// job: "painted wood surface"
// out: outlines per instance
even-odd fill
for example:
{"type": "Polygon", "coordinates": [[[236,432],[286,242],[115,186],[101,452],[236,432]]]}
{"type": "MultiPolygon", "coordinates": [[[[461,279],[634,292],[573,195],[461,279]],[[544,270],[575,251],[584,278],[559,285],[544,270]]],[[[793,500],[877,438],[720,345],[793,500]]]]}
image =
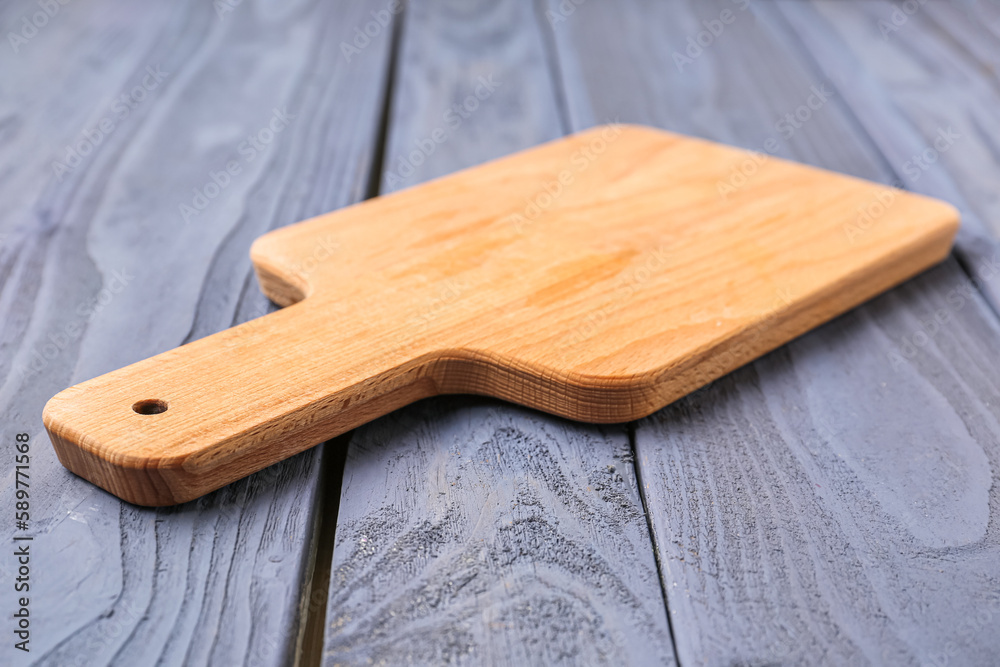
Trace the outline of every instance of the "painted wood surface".
{"type": "Polygon", "coordinates": [[[825,1],[814,3],[779,3],[768,16],[788,35],[789,48],[803,57],[817,75],[826,78],[849,107],[861,130],[888,162],[888,182],[947,199],[962,210],[964,224],[957,242],[956,255],[996,311],[1000,312],[1000,268],[997,264],[1000,232],[1000,196],[995,185],[1000,177],[1000,128],[993,117],[1000,98],[996,83],[997,39],[996,5],[983,2],[923,3],[905,9],[887,1],[847,6],[825,1]]]}
{"type": "MultiPolygon", "coordinates": [[[[953,260],[638,423],[635,434],[638,470],[652,524],[680,664],[990,664],[1000,650],[1000,583],[996,477],[1000,460],[997,353],[1000,343],[997,321],[970,276],[953,260]]],[[[926,147],[898,116],[860,112],[846,89],[864,76],[856,66],[832,81],[810,56],[814,49],[833,61],[844,54],[823,51],[817,37],[789,21],[771,5],[721,2],[668,8],[655,3],[585,4],[555,28],[570,117],[580,126],[607,114],[766,150],[768,138],[778,139],[776,154],[889,183],[902,171],[900,156],[926,147]],[[723,32],[689,62],[674,58],[692,36],[720,17],[728,19],[723,32]],[[889,153],[873,136],[898,138],[900,147],[889,153]],[[603,40],[605,34],[630,34],[628,42],[603,40]],[[782,120],[804,108],[797,126],[782,120]],[[858,117],[865,117],[869,132],[860,131],[858,117]]],[[[939,163],[906,185],[929,192],[947,180],[939,163]]],[[[857,5],[829,4],[822,11],[845,16],[869,11],[857,5]]],[[[790,2],[780,12],[813,11],[790,2]]],[[[949,161],[962,159],[958,142],[949,161]]],[[[941,112],[956,112],[942,101],[941,112]]]]}
{"type": "MultiPolygon", "coordinates": [[[[212,3],[103,3],[68,4],[14,54],[5,36],[0,71],[2,136],[0,191],[4,204],[0,258],[3,387],[0,391],[4,449],[20,431],[31,434],[32,636],[29,655],[13,650],[6,621],[0,663],[52,665],[285,665],[295,657],[314,540],[323,453],[318,448],[188,505],[153,512],[123,503],[59,466],[40,424],[42,404],[60,388],[263,314],[272,308],[254,283],[247,251],[253,239],[269,229],[358,200],[366,195],[386,81],[389,39],[375,40],[348,66],[338,48],[382,3],[241,3],[219,14],[212,3]]],[[[35,3],[6,3],[0,25],[8,28],[40,9],[35,3]]],[[[3,522],[5,605],[10,598],[12,523],[3,522]]],[[[13,453],[4,465],[0,505],[13,509],[13,453]]]]}
{"type": "MultiPolygon", "coordinates": [[[[438,398],[398,411],[354,433],[346,463],[332,567],[325,652],[325,664],[672,664],[672,644],[625,428],[580,425],[487,399],[438,398]]],[[[528,4],[516,2],[412,2],[404,25],[384,168],[384,187],[404,186],[558,136],[562,131],[541,28],[528,4]],[[454,103],[468,114],[412,173],[397,181],[417,143],[445,124],[454,103]],[[488,99],[466,105],[482,76],[500,83],[488,99]]],[[[441,299],[456,300],[466,295],[443,293],[441,299]]]]}
{"type": "MultiPolygon", "coordinates": [[[[420,3],[409,9],[392,82],[389,67],[392,29],[375,28],[367,41],[357,35],[390,3],[288,4],[243,1],[219,15],[213,5],[69,3],[35,35],[3,53],[0,71],[0,351],[2,438],[32,433],[33,532],[38,577],[32,656],[14,664],[289,664],[306,614],[316,622],[326,602],[323,655],[299,656],[307,664],[453,662],[660,664],[692,664],[878,664],[991,665],[1000,651],[998,351],[996,245],[996,58],[1000,16],[991,2],[924,3],[883,40],[879,25],[904,3],[820,2],[420,3]],[[250,240],[271,228],[422,181],[589,126],[615,120],[650,124],[810,163],[950,200],[965,216],[955,259],[634,425],[602,428],[582,426],[486,399],[436,398],[389,416],[354,434],[344,484],[332,566],[328,599],[308,587],[324,457],[318,448],[188,505],[155,512],[124,504],[65,472],[47,447],[39,419],[41,406],[58,389],[270,311],[250,274],[250,240]],[[115,111],[115,98],[144,84],[151,86],[80,163],[56,174],[52,164],[115,111]],[[249,162],[237,148],[284,106],[297,117],[249,162]],[[197,214],[181,212],[232,157],[243,169],[197,214]],[[905,168],[951,124],[961,136],[927,168],[905,168]],[[492,72],[502,85],[466,117],[456,110],[492,72]],[[688,42],[717,19],[725,27],[686,63],[688,42]],[[439,126],[448,133],[432,154],[411,160],[413,148],[439,126]],[[393,107],[381,142],[382,94],[391,84],[393,107]]],[[[15,26],[38,5],[11,2],[0,8],[0,26],[15,26]]],[[[0,506],[11,507],[12,470],[5,468],[0,506]]],[[[12,572],[10,556],[0,559],[4,585],[12,572]]],[[[859,223],[878,225],[877,205],[859,223]]]]}

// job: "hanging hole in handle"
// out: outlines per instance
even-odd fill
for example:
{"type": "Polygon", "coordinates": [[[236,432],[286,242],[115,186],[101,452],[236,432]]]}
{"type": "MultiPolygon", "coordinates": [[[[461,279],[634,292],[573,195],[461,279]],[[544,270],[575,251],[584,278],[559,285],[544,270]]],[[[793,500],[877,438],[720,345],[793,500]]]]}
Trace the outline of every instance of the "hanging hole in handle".
{"type": "Polygon", "coordinates": [[[153,415],[163,413],[168,409],[168,405],[165,401],[158,399],[146,399],[134,403],[132,407],[133,411],[142,415],[153,415]]]}

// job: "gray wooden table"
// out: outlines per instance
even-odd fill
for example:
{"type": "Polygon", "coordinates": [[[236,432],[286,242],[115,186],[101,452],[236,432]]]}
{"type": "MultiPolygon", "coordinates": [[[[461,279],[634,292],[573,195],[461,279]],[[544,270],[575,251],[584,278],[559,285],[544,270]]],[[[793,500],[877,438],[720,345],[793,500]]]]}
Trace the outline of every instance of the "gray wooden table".
{"type": "MultiPolygon", "coordinates": [[[[0,50],[0,406],[4,445],[1,664],[75,665],[496,664],[866,665],[994,665],[1000,663],[1000,269],[1000,6],[991,2],[848,2],[517,0],[392,1],[16,2],[0,7],[7,43],[0,50]],[[601,427],[573,423],[485,398],[444,397],[419,403],[186,505],[156,510],[126,505],[60,467],[39,419],[45,400],[64,387],[268,312],[248,264],[249,243],[267,230],[615,119],[653,125],[785,157],[947,199],[961,209],[964,223],[953,255],[944,264],[635,424],[601,427]],[[16,556],[17,535],[30,540],[30,654],[15,649],[16,556]],[[15,525],[15,440],[30,434],[30,523],[15,525]]],[[[858,213],[861,229],[878,221],[871,211],[858,213]]]]}

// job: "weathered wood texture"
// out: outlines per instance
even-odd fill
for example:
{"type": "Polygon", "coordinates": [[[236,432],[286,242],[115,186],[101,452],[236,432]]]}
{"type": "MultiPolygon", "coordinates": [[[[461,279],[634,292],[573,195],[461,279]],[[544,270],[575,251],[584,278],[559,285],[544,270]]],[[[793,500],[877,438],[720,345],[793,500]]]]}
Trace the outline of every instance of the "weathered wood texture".
{"type": "MultiPolygon", "coordinates": [[[[960,265],[953,260],[677,403],[636,425],[637,464],[652,522],[680,664],[991,664],[1000,650],[1000,542],[997,474],[1000,469],[1000,374],[995,363],[1000,337],[997,319],[960,265]]],[[[773,137],[777,154],[888,183],[897,177],[907,156],[924,149],[935,133],[899,129],[908,122],[885,106],[860,111],[854,94],[842,89],[861,81],[880,87],[857,66],[845,68],[842,81],[827,76],[811,53],[838,57],[804,34],[805,19],[796,32],[774,6],[758,3],[589,3],[553,26],[573,129],[613,115],[762,150],[773,137]],[[690,63],[673,59],[701,29],[728,9],[734,18],[690,63]],[[807,120],[786,127],[781,120],[805,105],[807,120]],[[893,151],[871,136],[894,137],[893,151]]],[[[946,176],[931,178],[966,150],[956,142],[952,154],[906,185],[949,198],[946,176]]],[[[822,11],[842,15],[869,11],[852,3],[829,3],[822,11]]],[[[940,76],[923,64],[927,89],[937,87],[940,76]]],[[[955,109],[942,100],[940,122],[946,125],[955,109]]],[[[814,11],[792,2],[779,10],[790,14],[814,11]]],[[[987,238],[985,226],[971,220],[973,236],[987,238]]],[[[913,58],[924,43],[914,35],[913,58]]]]}
{"type": "MultiPolygon", "coordinates": [[[[338,48],[383,2],[241,3],[220,17],[211,3],[136,3],[104,1],[67,5],[14,54],[5,36],[0,71],[2,120],[0,294],[3,444],[11,452],[15,432],[31,433],[32,635],[30,655],[13,650],[7,623],[0,655],[1,664],[86,665],[283,665],[294,656],[313,539],[322,449],[313,450],[193,503],[158,512],[126,505],[59,466],[40,424],[42,404],[61,388],[266,312],[270,307],[253,281],[247,248],[264,231],[360,199],[367,190],[387,72],[388,39],[375,40],[348,66],[338,48]],[[67,162],[67,149],[101,132],[97,145],[57,175],[53,161],[67,162]],[[289,123],[279,132],[258,137],[259,150],[245,142],[287,109],[289,123]],[[205,208],[184,220],[180,205],[205,208]],[[207,189],[206,202],[196,201],[193,188],[207,189]],[[240,173],[222,176],[232,160],[240,173]]],[[[36,3],[7,3],[0,24],[20,31],[21,17],[40,11],[36,3]]],[[[13,510],[13,452],[4,468],[0,506],[13,510]]],[[[3,522],[3,542],[9,545],[13,525],[3,522]]],[[[5,601],[12,600],[7,570],[4,574],[5,601]]]]}
{"type": "Polygon", "coordinates": [[[825,1],[812,3],[782,2],[767,10],[767,20],[787,34],[788,49],[801,55],[818,77],[825,77],[849,107],[862,135],[876,147],[886,162],[886,181],[949,200],[962,210],[964,224],[956,244],[956,255],[995,309],[1000,313],[1000,268],[997,264],[1000,232],[1000,124],[995,121],[1000,98],[997,76],[1000,44],[996,5],[984,2],[929,2],[905,6],[888,2],[842,3],[825,1]]]}
{"type": "MultiPolygon", "coordinates": [[[[380,190],[398,189],[604,121],[639,122],[756,149],[938,196],[958,205],[965,217],[957,258],[631,427],[588,428],[481,399],[433,399],[387,417],[357,433],[349,454],[332,572],[324,652],[325,663],[672,663],[665,596],[681,664],[994,664],[1000,651],[1000,421],[997,306],[997,62],[1000,16],[992,2],[923,3],[883,37],[881,26],[904,3],[784,2],[551,2],[414,3],[398,60],[380,190]],[[446,114],[491,73],[501,84],[453,127],[446,114]],[[734,19],[683,62],[690,41],[728,9],[734,19]],[[932,160],[916,161],[950,125],[960,135],[932,160]],[[448,137],[415,164],[411,152],[439,126],[448,137]]],[[[42,433],[40,407],[58,389],[266,312],[246,258],[251,240],[266,230],[358,200],[370,190],[392,31],[357,37],[389,2],[291,4],[244,1],[220,16],[211,4],[99,2],[67,4],[33,37],[0,55],[0,284],[0,411],[5,445],[20,431],[32,433],[33,641],[29,657],[0,647],[2,664],[287,664],[296,650],[317,505],[321,449],[305,453],[189,505],[154,512],[124,505],[59,467],[42,433]],[[285,106],[295,118],[249,161],[238,146],[285,106]],[[52,166],[107,117],[115,120],[98,145],[57,177],[52,166]],[[180,213],[231,159],[242,168],[197,215],[180,213]],[[121,116],[113,99],[143,83],[149,66],[166,74],[121,116]],[[359,38],[357,53],[340,49],[359,38]]],[[[0,6],[0,25],[16,30],[39,6],[28,2],[0,6]]],[[[13,473],[5,468],[0,507],[12,507],[13,473]]],[[[874,204],[859,228],[879,223],[874,204]]],[[[5,585],[13,562],[0,558],[5,585]]]]}
{"type": "MultiPolygon", "coordinates": [[[[431,399],[395,413],[355,432],[345,468],[332,570],[325,651],[327,664],[672,664],[672,644],[625,428],[578,425],[485,399],[431,399]]],[[[408,185],[558,136],[562,130],[537,16],[527,2],[469,2],[412,2],[404,24],[382,184],[388,189],[408,185]],[[410,154],[437,128],[445,128],[447,138],[409,175],[410,154]],[[498,83],[489,97],[464,105],[480,84],[480,76],[498,83]],[[447,124],[452,104],[464,106],[457,127],[447,124]]],[[[464,296],[458,288],[440,295],[451,302],[464,296]]]]}
{"type": "Polygon", "coordinates": [[[483,399],[431,399],[360,429],[352,440],[345,469],[327,613],[327,664],[596,664],[665,664],[673,662],[669,631],[633,469],[629,441],[623,427],[587,427],[483,399]]]}

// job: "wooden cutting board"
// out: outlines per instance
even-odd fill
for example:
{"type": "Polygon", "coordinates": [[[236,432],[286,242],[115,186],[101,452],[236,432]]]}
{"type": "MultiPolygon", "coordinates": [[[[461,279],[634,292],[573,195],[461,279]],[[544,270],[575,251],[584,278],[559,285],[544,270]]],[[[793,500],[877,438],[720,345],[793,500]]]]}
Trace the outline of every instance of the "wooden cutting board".
{"type": "Polygon", "coordinates": [[[600,127],[437,180],[271,232],[256,241],[250,251],[263,290],[282,310],[66,389],[48,402],[42,417],[60,460],[67,468],[125,500],[144,505],[165,505],[188,501],[423,397],[451,393],[485,394],[586,422],[622,422],[640,418],[944,259],[958,227],[958,212],[949,204],[857,179],[713,143],[642,127],[614,125],[600,127]]]}

